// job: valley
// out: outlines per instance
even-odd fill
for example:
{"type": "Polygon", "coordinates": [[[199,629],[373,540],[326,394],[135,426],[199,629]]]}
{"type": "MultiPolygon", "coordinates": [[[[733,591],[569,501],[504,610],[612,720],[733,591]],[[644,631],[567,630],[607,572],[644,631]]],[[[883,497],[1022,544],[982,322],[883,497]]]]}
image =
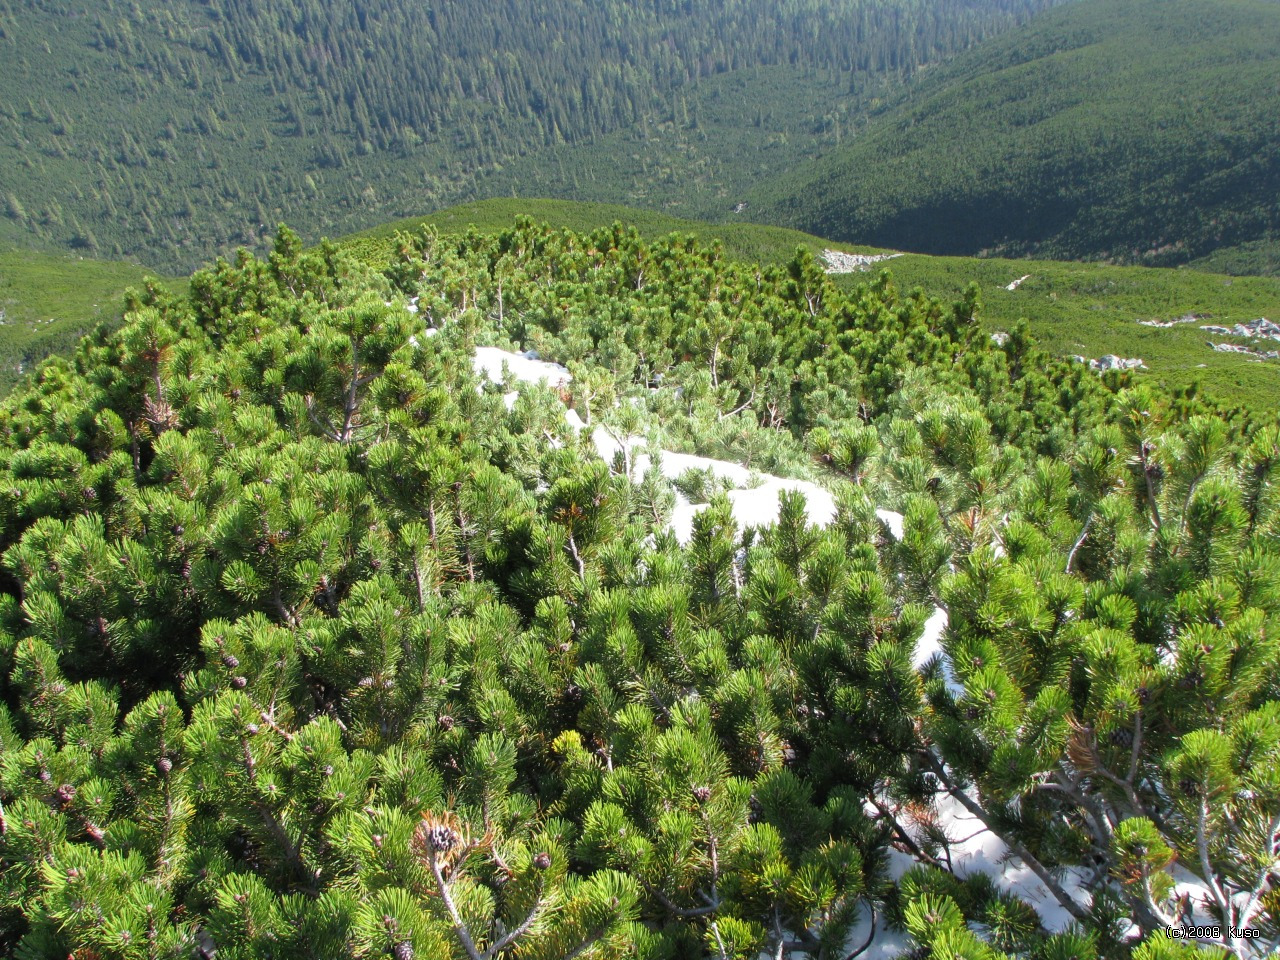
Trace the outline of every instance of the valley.
{"type": "Polygon", "coordinates": [[[0,958],[44,960],[1271,960],[1280,947],[1280,7],[1276,0],[470,0],[413,5],[404,0],[0,0],[0,958]]]}

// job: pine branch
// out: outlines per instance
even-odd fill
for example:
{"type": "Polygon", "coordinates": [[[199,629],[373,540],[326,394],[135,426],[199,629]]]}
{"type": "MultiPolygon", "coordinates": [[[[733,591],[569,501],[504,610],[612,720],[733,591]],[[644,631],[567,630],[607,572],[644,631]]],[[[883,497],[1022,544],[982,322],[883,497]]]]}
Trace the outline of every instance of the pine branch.
{"type": "Polygon", "coordinates": [[[757,390],[757,382],[753,381],[752,387],[748,399],[737,407],[732,410],[725,413],[721,413],[718,417],[718,422],[729,418],[741,412],[751,406],[755,399],[757,390]]]}
{"type": "Polygon", "coordinates": [[[1087,537],[1094,519],[1094,514],[1091,512],[1088,517],[1079,536],[1073,545],[1069,553],[1064,573],[1071,574],[1075,557],[1077,552],[1087,537]]]}
{"type": "Polygon", "coordinates": [[[476,947],[465,923],[462,918],[452,897],[440,866],[435,848],[428,843],[429,864],[436,880],[437,890],[450,916],[455,934],[471,960],[487,960],[476,947]]]}
{"type": "MultiPolygon", "coordinates": [[[[1258,879],[1244,907],[1240,912],[1240,924],[1244,926],[1249,924],[1259,906],[1263,893],[1270,885],[1270,876],[1276,865],[1276,860],[1273,855],[1272,861],[1266,865],[1260,870],[1258,879]]],[[[1278,836],[1280,836],[1280,813],[1276,814],[1270,824],[1264,838],[1264,850],[1270,852],[1275,850],[1278,836]]],[[[2,810],[0,810],[0,832],[2,832],[2,810]]]]}
{"type": "Polygon", "coordinates": [[[314,409],[314,396],[308,394],[305,401],[308,415],[313,424],[317,427],[326,438],[335,442],[340,442],[340,436],[336,429],[330,424],[322,423],[314,409]]]}
{"type": "Polygon", "coordinates": [[[1162,522],[1153,481],[1153,475],[1154,467],[1148,458],[1153,449],[1145,440],[1139,440],[1139,453],[1144,474],[1148,499],[1152,512],[1153,527],[1157,530],[1161,528],[1162,522]]]}
{"type": "Polygon", "coordinates": [[[602,925],[595,928],[590,932],[586,940],[564,957],[564,960],[576,960],[599,941],[604,936],[608,928],[602,925]]]}
{"type": "Polygon", "coordinates": [[[1207,801],[1202,799],[1199,805],[1196,827],[1196,840],[1198,857],[1204,874],[1202,878],[1212,894],[1216,904],[1220,910],[1225,924],[1233,927],[1232,903],[1225,894],[1211,865],[1208,850],[1208,833],[1207,829],[1208,809],[1207,801]]]}
{"type": "Polygon", "coordinates": [[[300,880],[304,882],[303,891],[315,896],[320,893],[314,886],[315,875],[310,871],[302,855],[300,844],[295,844],[275,814],[265,802],[255,801],[252,805],[258,812],[269,833],[284,850],[287,859],[300,880]]]}
{"type": "Polygon", "coordinates": [[[571,530],[568,537],[568,545],[572,556],[577,566],[580,579],[585,585],[586,581],[585,564],[579,553],[574,537],[571,530]]]}
{"type": "Polygon", "coordinates": [[[1154,893],[1151,886],[1151,878],[1145,862],[1142,867],[1142,891],[1143,895],[1141,899],[1130,896],[1131,905],[1135,907],[1135,915],[1146,911],[1139,918],[1143,927],[1150,931],[1162,926],[1173,926],[1177,917],[1172,917],[1165,913],[1155,901],[1154,893]]]}
{"type": "Polygon", "coordinates": [[[1094,822],[1094,838],[1097,845],[1105,850],[1109,850],[1114,825],[1119,820],[1104,797],[1088,796],[1084,793],[1081,784],[1073,778],[1065,763],[1060,762],[1053,784],[1043,784],[1046,789],[1058,789],[1073,800],[1094,822]]]}
{"type": "Polygon", "coordinates": [[[868,901],[868,906],[871,914],[869,935],[863,945],[845,956],[844,960],[855,960],[870,948],[874,940],[876,933],[876,914],[874,904],[868,901]]]}
{"type": "Polygon", "coordinates": [[[1072,917],[1083,924],[1089,920],[1089,912],[1078,904],[1061,886],[1044,866],[1016,836],[998,829],[985,809],[954,784],[937,756],[931,750],[923,750],[919,751],[926,764],[944,785],[949,793],[970,813],[986,825],[991,832],[1006,844],[1040,880],[1059,903],[1072,917]]]}
{"type": "Polygon", "coordinates": [[[354,426],[354,421],[357,411],[357,392],[360,384],[359,369],[359,353],[357,340],[353,338],[351,344],[352,362],[352,374],[347,393],[347,397],[344,412],[344,422],[339,438],[340,442],[345,443],[350,442],[354,426]]]}
{"type": "Polygon", "coordinates": [[[944,864],[917,844],[907,831],[897,820],[895,813],[873,795],[867,797],[880,814],[888,819],[897,838],[907,848],[914,858],[940,869],[947,869],[944,864]]]}
{"type": "Polygon", "coordinates": [[[689,908],[683,908],[678,906],[664,893],[654,885],[642,880],[641,882],[647,892],[674,916],[681,919],[688,919],[697,917],[708,916],[716,912],[720,906],[718,902],[709,904],[703,907],[689,908]]]}
{"type": "Polygon", "coordinates": [[[1138,800],[1134,784],[1139,768],[1141,750],[1143,743],[1143,737],[1144,729],[1142,712],[1140,708],[1135,714],[1133,737],[1129,770],[1125,781],[1129,786],[1129,790],[1134,801],[1138,800]]]}
{"type": "Polygon", "coordinates": [[[291,742],[293,739],[293,734],[278,725],[274,718],[274,709],[270,713],[263,708],[260,712],[260,718],[271,730],[279,735],[284,739],[291,742]]]}
{"type": "Polygon", "coordinates": [[[719,960],[728,960],[723,941],[718,928],[718,922],[712,921],[710,928],[715,937],[719,953],[719,960]]]}
{"type": "Polygon", "coordinates": [[[543,897],[544,881],[540,873],[538,879],[538,887],[533,906],[523,921],[516,929],[508,933],[484,952],[483,956],[484,960],[491,960],[530,930],[546,903],[543,897]]]}
{"type": "Polygon", "coordinates": [[[1150,818],[1147,809],[1137,794],[1133,778],[1136,777],[1141,746],[1141,711],[1136,711],[1135,716],[1135,732],[1130,761],[1130,772],[1128,780],[1119,777],[1107,767],[1097,749],[1095,732],[1091,727],[1084,726],[1076,727],[1084,735],[1084,747],[1088,751],[1089,759],[1094,771],[1113,784],[1120,788],[1129,804],[1133,816],[1142,816],[1150,818]]]}

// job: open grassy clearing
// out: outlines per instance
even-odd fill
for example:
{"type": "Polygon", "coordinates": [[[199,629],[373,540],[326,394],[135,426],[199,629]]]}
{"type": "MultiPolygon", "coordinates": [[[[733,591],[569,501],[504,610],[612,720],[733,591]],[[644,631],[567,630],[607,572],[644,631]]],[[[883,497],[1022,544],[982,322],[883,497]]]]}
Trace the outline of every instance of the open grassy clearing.
{"type": "MultiPolygon", "coordinates": [[[[0,394],[7,393],[24,373],[41,359],[53,353],[69,351],[76,340],[100,321],[119,318],[126,288],[140,285],[155,272],[135,264],[12,249],[0,251],[0,394]]],[[[185,280],[165,280],[166,285],[177,292],[185,286],[185,280]]]]}

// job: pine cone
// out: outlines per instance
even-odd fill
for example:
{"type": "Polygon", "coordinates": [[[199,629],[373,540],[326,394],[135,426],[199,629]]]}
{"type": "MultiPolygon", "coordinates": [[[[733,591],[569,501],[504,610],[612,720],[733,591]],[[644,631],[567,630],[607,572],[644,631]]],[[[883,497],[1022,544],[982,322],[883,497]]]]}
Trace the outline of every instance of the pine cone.
{"type": "Polygon", "coordinates": [[[692,792],[695,800],[699,803],[705,803],[711,798],[711,790],[709,786],[701,785],[694,788],[692,792]]]}
{"type": "Polygon", "coordinates": [[[428,840],[432,848],[438,852],[447,852],[454,848],[460,838],[454,830],[444,825],[438,825],[429,830],[428,840]]]}
{"type": "Polygon", "coordinates": [[[234,676],[231,681],[231,685],[236,689],[244,689],[247,685],[247,679],[242,676],[234,676]]]}
{"type": "Polygon", "coordinates": [[[166,776],[171,772],[173,764],[171,760],[167,757],[161,757],[156,764],[156,771],[162,776],[166,776]]]}
{"type": "Polygon", "coordinates": [[[1133,732],[1127,729],[1123,728],[1111,731],[1108,735],[1108,740],[1113,746],[1127,749],[1131,747],[1133,742],[1133,732]]]}
{"type": "Polygon", "coordinates": [[[1198,667],[1193,667],[1189,672],[1182,677],[1178,679],[1177,684],[1178,688],[1184,690],[1194,690],[1200,686],[1204,678],[1203,674],[1198,667]]]}
{"type": "Polygon", "coordinates": [[[234,669],[239,666],[239,659],[232,655],[227,655],[222,658],[223,664],[229,669],[234,669]]]}
{"type": "Polygon", "coordinates": [[[551,863],[551,859],[548,853],[544,852],[539,852],[533,859],[533,864],[537,869],[542,870],[548,869],[551,863]]]}
{"type": "Polygon", "coordinates": [[[393,946],[393,954],[394,960],[414,960],[415,956],[415,952],[411,944],[407,941],[401,941],[393,946]]]}

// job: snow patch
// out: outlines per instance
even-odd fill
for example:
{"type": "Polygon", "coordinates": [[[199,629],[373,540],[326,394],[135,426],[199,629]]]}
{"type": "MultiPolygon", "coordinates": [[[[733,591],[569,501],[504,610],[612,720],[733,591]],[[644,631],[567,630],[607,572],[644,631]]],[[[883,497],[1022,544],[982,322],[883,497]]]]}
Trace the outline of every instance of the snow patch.
{"type": "Polygon", "coordinates": [[[1031,278],[1032,275],[1025,275],[1008,284],[1005,289],[1010,292],[1015,291],[1027,280],[1031,278]]]}
{"type": "Polygon", "coordinates": [[[1074,361],[1087,364],[1091,370],[1099,372],[1114,370],[1148,369],[1141,358],[1122,358],[1116,355],[1109,355],[1096,359],[1088,359],[1082,356],[1076,355],[1071,357],[1074,361]]]}
{"type": "Polygon", "coordinates": [[[1262,351],[1239,345],[1228,343],[1214,343],[1210,341],[1208,345],[1216,352],[1233,353],[1245,355],[1253,359],[1280,359],[1280,351],[1262,351]]]}
{"type": "MultiPolygon", "coordinates": [[[[1069,912],[1049,891],[1034,873],[1009,851],[1007,845],[990,831],[952,796],[946,794],[935,803],[940,824],[955,841],[950,844],[952,863],[957,874],[962,877],[981,872],[992,878],[999,888],[1024,900],[1035,910],[1046,929],[1052,933],[1064,932],[1074,922],[1069,912]]],[[[1061,886],[1084,907],[1089,900],[1078,895],[1083,888],[1085,879],[1078,870],[1068,869],[1061,886]]]]}
{"type": "Polygon", "coordinates": [[[704,504],[693,504],[677,491],[675,504],[668,525],[680,544],[686,544],[691,541],[693,533],[694,517],[708,506],[704,504]]]}
{"type": "Polygon", "coordinates": [[[887,526],[894,539],[899,541],[903,538],[904,532],[904,520],[902,514],[892,511],[884,509],[877,509],[875,512],[877,517],[887,526]]]}
{"type": "Polygon", "coordinates": [[[535,384],[545,381],[552,387],[563,386],[572,380],[569,370],[562,365],[539,360],[533,351],[521,354],[490,347],[477,347],[475,353],[473,367],[477,375],[503,385],[503,367],[505,363],[512,378],[519,382],[535,384]]]}
{"type": "Polygon", "coordinates": [[[851,254],[831,249],[827,249],[822,252],[822,257],[826,262],[825,272],[829,274],[844,274],[865,271],[874,264],[900,257],[903,253],[879,254],[875,255],[851,254]]]}
{"type": "Polygon", "coordinates": [[[950,662],[941,644],[941,639],[948,625],[948,612],[938,605],[925,623],[922,635],[917,641],[912,661],[915,668],[919,670],[936,656],[940,658],[941,666],[946,688],[951,695],[958,698],[964,694],[964,688],[956,678],[950,662]]]}
{"type": "Polygon", "coordinates": [[[1216,325],[1205,325],[1200,328],[1208,332],[1224,335],[1231,335],[1246,338],[1280,340],[1280,325],[1265,318],[1259,318],[1248,323],[1238,324],[1230,328],[1216,325]]]}
{"type": "MultiPolygon", "coordinates": [[[[727,492],[735,522],[743,529],[764,527],[776,522],[780,512],[780,496],[785,491],[801,492],[805,496],[807,520],[820,528],[829,525],[836,515],[835,499],[828,490],[812,482],[754,473],[740,464],[696,455],[664,450],[660,453],[662,477],[674,481],[690,470],[706,471],[718,480],[727,481],[731,488],[727,492]]],[[[618,454],[637,449],[643,442],[637,437],[619,438],[603,427],[597,427],[590,437],[598,455],[611,464],[618,454]]],[[[691,503],[678,493],[677,506],[670,525],[680,543],[688,543],[692,536],[692,518],[707,505],[691,503]]],[[[632,480],[638,480],[647,475],[654,463],[649,454],[639,453],[632,462],[632,480]]],[[[576,415],[570,426],[580,431],[584,426],[576,415]]]]}
{"type": "Polygon", "coordinates": [[[1155,328],[1169,328],[1184,324],[1195,323],[1208,318],[1206,315],[1189,313],[1180,317],[1165,321],[1157,320],[1141,320],[1135,321],[1140,325],[1155,328]]]}

